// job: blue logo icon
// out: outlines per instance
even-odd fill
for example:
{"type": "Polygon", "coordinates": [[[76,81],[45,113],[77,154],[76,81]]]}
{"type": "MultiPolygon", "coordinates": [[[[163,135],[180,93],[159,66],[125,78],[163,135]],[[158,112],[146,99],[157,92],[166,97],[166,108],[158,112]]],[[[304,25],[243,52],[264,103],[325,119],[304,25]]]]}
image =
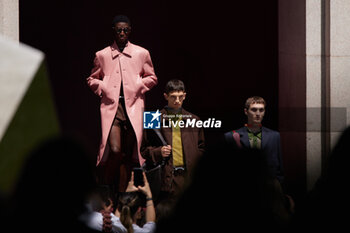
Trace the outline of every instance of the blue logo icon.
{"type": "Polygon", "coordinates": [[[155,111],[152,111],[144,112],[143,117],[143,125],[144,129],[160,129],[160,118],[161,114],[158,109],[155,113],[155,111]]]}

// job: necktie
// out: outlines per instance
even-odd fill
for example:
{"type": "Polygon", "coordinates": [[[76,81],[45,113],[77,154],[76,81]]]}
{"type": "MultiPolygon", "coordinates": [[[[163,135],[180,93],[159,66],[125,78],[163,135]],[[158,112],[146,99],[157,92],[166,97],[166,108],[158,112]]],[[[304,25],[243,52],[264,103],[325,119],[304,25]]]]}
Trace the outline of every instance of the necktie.
{"type": "MultiPolygon", "coordinates": [[[[183,157],[182,144],[180,127],[179,127],[177,123],[175,128],[173,125],[172,130],[172,150],[173,160],[173,164],[175,167],[179,167],[184,165],[183,157]]],[[[178,123],[178,119],[176,122],[178,123]]]]}
{"type": "Polygon", "coordinates": [[[252,140],[252,144],[251,148],[261,149],[259,148],[262,146],[258,145],[258,139],[262,140],[261,139],[261,131],[257,133],[255,133],[255,134],[249,131],[248,133],[248,137],[252,140]]]}

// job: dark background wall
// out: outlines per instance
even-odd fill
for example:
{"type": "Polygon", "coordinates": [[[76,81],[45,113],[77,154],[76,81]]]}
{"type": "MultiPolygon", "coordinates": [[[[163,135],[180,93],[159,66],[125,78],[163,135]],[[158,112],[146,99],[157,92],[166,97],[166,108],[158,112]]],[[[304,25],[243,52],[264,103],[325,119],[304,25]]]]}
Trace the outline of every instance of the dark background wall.
{"type": "Polygon", "coordinates": [[[278,25],[279,63],[279,87],[279,96],[278,107],[279,123],[278,127],[281,134],[281,145],[283,149],[283,154],[285,166],[285,172],[288,179],[288,188],[297,198],[304,195],[306,188],[306,100],[306,34],[306,0],[294,0],[292,1],[279,1],[278,10],[279,14],[278,19],[279,27],[278,25]]]}
{"type": "Polygon", "coordinates": [[[95,52],[109,45],[112,41],[110,22],[116,14],[126,14],[131,18],[133,30],[130,41],[146,48],[150,51],[159,83],[146,97],[147,109],[155,110],[166,104],[162,96],[164,84],[172,78],[177,77],[183,79],[187,87],[187,97],[184,107],[204,119],[214,117],[223,121],[222,130],[207,130],[206,135],[209,141],[224,132],[241,126],[245,120],[242,107],[246,98],[252,95],[260,95],[267,99],[268,109],[264,125],[277,129],[278,84],[277,31],[277,0],[248,2],[240,1],[233,3],[219,0],[214,2],[192,1],[79,1],[47,1],[41,0],[25,1],[21,0],[20,5],[20,41],[41,50],[45,53],[61,126],[64,132],[71,132],[79,135],[87,142],[91,150],[97,150],[99,141],[99,99],[88,89],[85,79],[89,76],[92,66],[95,52]]]}
{"type": "Polygon", "coordinates": [[[74,134],[86,143],[91,154],[95,155],[98,149],[100,134],[99,98],[90,91],[85,80],[89,75],[92,67],[95,52],[111,44],[112,38],[110,22],[116,14],[126,14],[131,18],[133,31],[129,41],[149,49],[160,84],[146,94],[146,106],[148,110],[155,110],[164,106],[163,89],[166,82],[173,78],[180,78],[185,82],[187,89],[187,99],[183,107],[204,119],[211,117],[222,120],[223,124],[221,129],[209,129],[205,131],[208,144],[214,143],[217,137],[230,130],[241,127],[245,122],[243,107],[246,98],[253,95],[263,96],[268,104],[264,125],[278,131],[278,1],[213,1],[163,1],[159,0],[147,1],[92,1],[82,0],[70,1],[20,0],[20,41],[41,50],[45,53],[60,123],[64,132],[74,134]]]}

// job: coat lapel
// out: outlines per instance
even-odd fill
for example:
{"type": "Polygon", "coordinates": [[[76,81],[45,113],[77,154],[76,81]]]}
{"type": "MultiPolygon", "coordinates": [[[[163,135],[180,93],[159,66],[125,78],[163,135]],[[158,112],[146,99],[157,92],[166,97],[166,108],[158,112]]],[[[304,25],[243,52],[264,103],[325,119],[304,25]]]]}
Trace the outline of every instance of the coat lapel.
{"type": "MultiPolygon", "coordinates": [[[[193,135],[196,134],[194,133],[198,134],[198,129],[196,128],[185,128],[181,129],[181,137],[183,148],[183,156],[186,168],[192,168],[198,152],[198,138],[196,142],[193,135]]],[[[181,113],[184,117],[181,119],[185,122],[189,119],[194,119],[191,117],[186,117],[192,114],[191,113],[182,108],[181,113]]]]}
{"type": "Polygon", "coordinates": [[[248,133],[246,127],[244,127],[236,131],[240,134],[240,138],[242,145],[243,143],[243,147],[248,148],[250,148],[249,138],[248,137],[248,133]]]}
{"type": "Polygon", "coordinates": [[[266,128],[262,127],[262,131],[261,142],[261,149],[264,150],[267,144],[267,143],[270,139],[270,137],[269,139],[270,135],[267,131],[266,128]]]}
{"type": "MultiPolygon", "coordinates": [[[[169,144],[167,145],[172,145],[172,129],[170,128],[166,128],[162,127],[161,130],[165,139],[165,141],[169,144]]],[[[160,112],[162,113],[161,120],[161,124],[163,121],[163,115],[168,113],[167,112],[165,109],[163,109],[160,112]]]]}
{"type": "Polygon", "coordinates": [[[116,58],[119,54],[120,54],[119,49],[115,41],[111,46],[111,51],[112,59],[116,58]]]}
{"type": "MultiPolygon", "coordinates": [[[[183,150],[186,155],[185,150],[185,144],[191,140],[189,136],[190,136],[189,132],[193,129],[188,128],[185,128],[181,129],[181,138],[183,146],[183,150]]],[[[182,108],[181,110],[181,114],[183,115],[187,115],[191,114],[182,108]]],[[[188,117],[184,117],[181,119],[185,122],[188,121],[186,120],[191,118],[188,117]]]]}
{"type": "Polygon", "coordinates": [[[125,47],[122,53],[130,57],[131,57],[131,55],[133,50],[132,46],[133,48],[133,44],[129,42],[128,42],[125,47]]]}

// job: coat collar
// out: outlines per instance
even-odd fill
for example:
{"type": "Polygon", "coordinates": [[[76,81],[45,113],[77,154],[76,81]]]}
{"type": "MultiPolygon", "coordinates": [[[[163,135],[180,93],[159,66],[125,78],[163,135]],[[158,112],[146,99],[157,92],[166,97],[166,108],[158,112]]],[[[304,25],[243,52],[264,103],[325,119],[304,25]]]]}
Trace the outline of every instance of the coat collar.
{"type": "MultiPolygon", "coordinates": [[[[243,127],[237,130],[237,131],[240,135],[242,144],[247,148],[250,148],[250,144],[249,140],[247,127],[243,127]]],[[[270,133],[267,133],[267,129],[264,127],[262,127],[262,131],[261,148],[264,149],[267,144],[267,143],[269,140],[270,133]]]]}
{"type": "Polygon", "coordinates": [[[114,42],[110,47],[111,49],[112,59],[113,59],[118,56],[122,53],[130,57],[131,57],[132,47],[132,43],[131,43],[128,41],[123,51],[124,52],[120,52],[120,50],[117,45],[115,41],[114,42]]]}
{"type": "Polygon", "coordinates": [[[270,135],[271,135],[265,127],[262,127],[262,135],[261,144],[261,148],[264,149],[268,143],[270,139],[270,135]]]}
{"type": "Polygon", "coordinates": [[[240,134],[240,138],[241,142],[245,148],[250,148],[250,145],[248,136],[248,132],[246,127],[243,127],[235,131],[238,132],[240,134]]]}

